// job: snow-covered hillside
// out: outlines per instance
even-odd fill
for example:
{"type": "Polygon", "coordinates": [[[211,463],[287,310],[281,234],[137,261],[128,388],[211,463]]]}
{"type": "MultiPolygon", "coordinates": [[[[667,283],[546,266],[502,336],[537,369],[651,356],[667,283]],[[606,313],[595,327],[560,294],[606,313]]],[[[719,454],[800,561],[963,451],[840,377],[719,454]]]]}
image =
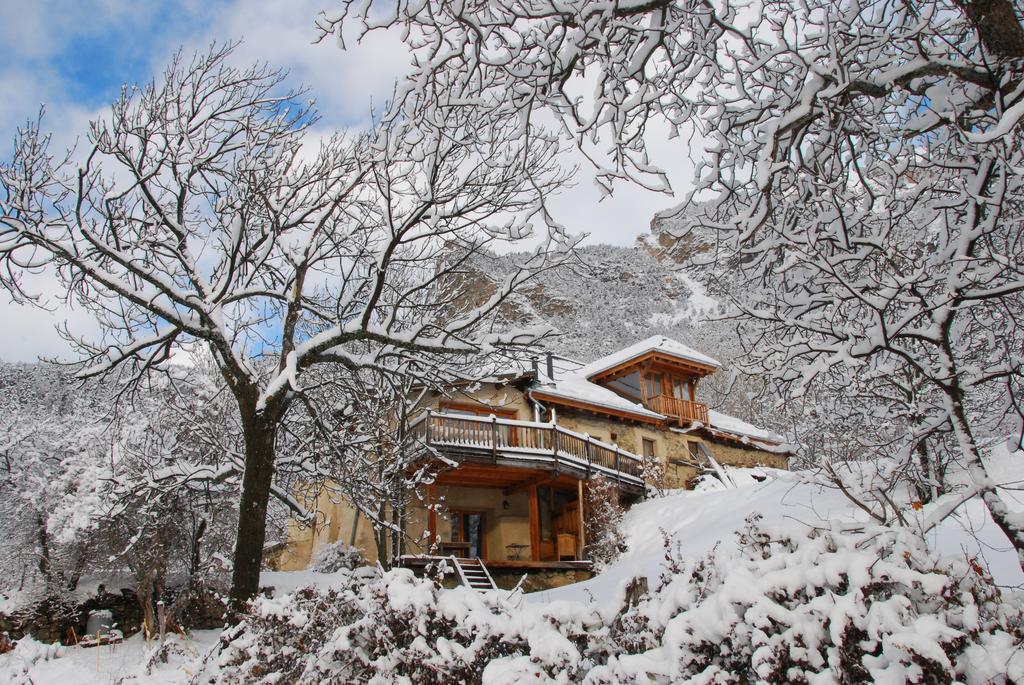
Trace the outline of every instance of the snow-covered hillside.
{"type": "MultiPolygon", "coordinates": [[[[714,348],[716,355],[728,360],[736,350],[724,340],[728,336],[715,325],[706,323],[707,316],[717,310],[719,304],[704,293],[702,287],[670,260],[662,258],[658,251],[641,245],[630,247],[591,245],[578,249],[578,263],[538,274],[530,286],[513,297],[513,318],[548,325],[559,334],[546,344],[552,351],[583,362],[588,362],[655,334],[665,334],[698,349],[714,348]]],[[[479,276],[497,282],[513,270],[523,256],[511,253],[480,267],[479,276]]]]}
{"type": "MultiPolygon", "coordinates": [[[[703,491],[684,491],[641,503],[630,510],[624,520],[628,550],[613,564],[592,580],[530,595],[533,602],[584,601],[592,597],[599,605],[614,605],[620,601],[626,584],[635,576],[645,575],[653,586],[664,566],[666,534],[688,559],[701,557],[716,547],[725,550],[736,546],[736,534],[750,514],[761,513],[767,522],[793,521],[826,528],[832,525],[867,521],[867,515],[837,490],[811,483],[796,473],[773,471],[763,483],[747,477],[738,488],[703,491]]],[[[942,554],[974,558],[987,568],[999,584],[1014,587],[1024,585],[1024,577],[1013,549],[991,520],[978,500],[972,500],[928,535],[929,545],[942,554]]],[[[1011,456],[1007,454],[1006,477],[1011,478],[1011,456]]],[[[1024,452],[1016,454],[1024,463],[1024,452]]]]}

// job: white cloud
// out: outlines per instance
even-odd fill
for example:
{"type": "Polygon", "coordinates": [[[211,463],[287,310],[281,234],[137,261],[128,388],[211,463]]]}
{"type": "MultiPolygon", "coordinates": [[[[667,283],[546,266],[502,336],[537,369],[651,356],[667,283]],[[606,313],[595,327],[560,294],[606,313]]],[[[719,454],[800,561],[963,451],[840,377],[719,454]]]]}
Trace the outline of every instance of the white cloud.
{"type": "Polygon", "coordinates": [[[616,245],[632,245],[637,237],[649,231],[651,219],[657,211],[679,204],[693,186],[694,162],[690,157],[690,147],[679,139],[669,140],[667,128],[653,123],[648,126],[647,140],[652,164],[665,172],[673,190],[672,194],[647,190],[635,184],[620,182],[614,186],[612,195],[605,195],[594,181],[595,176],[593,166],[578,152],[569,155],[580,168],[574,187],[565,190],[552,204],[558,218],[570,232],[590,234],[584,244],[606,243],[616,245]]]}
{"type": "Polygon", "coordinates": [[[330,38],[318,44],[314,19],[330,0],[300,0],[284,3],[274,0],[237,0],[213,12],[206,33],[185,40],[187,51],[203,49],[211,41],[244,40],[235,54],[236,63],[247,64],[263,61],[288,70],[290,84],[306,86],[323,115],[323,127],[346,128],[368,121],[371,103],[380,103],[390,95],[395,79],[407,69],[409,54],[396,35],[376,33],[362,43],[342,52],[330,38]]]}

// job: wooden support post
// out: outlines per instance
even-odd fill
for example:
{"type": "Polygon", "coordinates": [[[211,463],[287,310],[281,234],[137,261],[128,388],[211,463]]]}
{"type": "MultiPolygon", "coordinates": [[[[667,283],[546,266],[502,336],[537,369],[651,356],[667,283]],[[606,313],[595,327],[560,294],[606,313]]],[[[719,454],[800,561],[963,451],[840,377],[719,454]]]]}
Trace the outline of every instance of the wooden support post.
{"type": "Polygon", "coordinates": [[[540,515],[537,488],[535,484],[530,487],[530,529],[531,557],[533,561],[541,561],[540,548],[540,515]]]}
{"type": "Polygon", "coordinates": [[[560,443],[558,436],[557,430],[556,428],[555,436],[553,453],[553,457],[554,473],[556,477],[559,472],[559,461],[558,454],[560,443]]]}
{"type": "Polygon", "coordinates": [[[616,476],[616,482],[621,490],[621,483],[620,460],[620,454],[619,449],[617,443],[615,446],[615,460],[614,460],[616,476]]]}
{"type": "Polygon", "coordinates": [[[579,547],[577,555],[577,559],[584,560],[585,538],[585,526],[584,503],[584,497],[583,480],[577,481],[578,499],[578,506],[579,528],[578,543],[579,547]]]}
{"type": "Polygon", "coordinates": [[[591,438],[589,434],[586,434],[585,439],[585,452],[586,470],[587,478],[589,478],[591,471],[592,449],[591,438]]]}
{"type": "Polygon", "coordinates": [[[437,518],[435,506],[436,504],[436,486],[432,484],[427,487],[428,519],[428,537],[430,547],[428,551],[432,552],[437,536],[437,518]]]}
{"type": "Polygon", "coordinates": [[[432,411],[428,408],[426,414],[425,439],[425,443],[430,446],[432,437],[432,411]]]}
{"type": "Polygon", "coordinates": [[[491,417],[491,432],[492,454],[492,460],[495,464],[497,462],[498,446],[498,426],[497,422],[498,420],[496,415],[492,414],[491,417]]]}

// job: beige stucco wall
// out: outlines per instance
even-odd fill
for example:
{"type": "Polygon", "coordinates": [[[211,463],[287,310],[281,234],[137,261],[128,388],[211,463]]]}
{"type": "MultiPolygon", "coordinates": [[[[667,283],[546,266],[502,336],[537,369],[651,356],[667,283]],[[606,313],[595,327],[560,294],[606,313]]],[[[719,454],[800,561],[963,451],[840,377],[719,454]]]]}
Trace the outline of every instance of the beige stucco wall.
{"type": "MultiPolygon", "coordinates": [[[[529,494],[526,490],[505,494],[499,488],[471,488],[438,486],[435,491],[440,506],[436,516],[437,532],[445,540],[450,539],[450,519],[447,512],[451,509],[478,511],[485,513],[485,528],[486,558],[505,560],[512,556],[507,546],[511,544],[530,545],[529,506],[529,494]]],[[[322,521],[316,527],[300,526],[294,522],[290,523],[287,547],[274,558],[273,567],[279,570],[296,570],[306,568],[316,553],[323,547],[338,540],[348,543],[351,537],[354,509],[346,503],[333,501],[325,495],[318,506],[322,515],[322,521]]],[[[416,501],[406,510],[407,554],[428,553],[430,544],[425,535],[427,529],[428,513],[424,502],[416,501]]],[[[370,564],[378,560],[372,527],[365,517],[360,517],[356,535],[356,546],[362,550],[370,564]]]]}
{"type": "MultiPolygon", "coordinates": [[[[340,540],[348,544],[352,539],[352,527],[357,511],[345,500],[324,492],[320,497],[316,505],[319,515],[316,525],[300,525],[293,520],[289,525],[286,547],[272,559],[272,566],[278,570],[297,570],[306,568],[317,552],[325,546],[340,540]]],[[[423,540],[427,525],[427,509],[417,498],[406,509],[405,523],[407,536],[407,553],[424,552],[428,545],[418,543],[423,540]]],[[[377,563],[378,558],[373,528],[365,516],[360,515],[356,527],[355,544],[363,553],[369,564],[377,563]]]]}
{"type": "Polygon", "coordinates": [[[449,540],[451,531],[447,510],[454,509],[481,511],[485,514],[485,525],[486,559],[509,559],[508,544],[530,544],[529,507],[529,493],[524,490],[506,494],[500,488],[438,487],[436,491],[441,506],[437,516],[437,531],[442,540],[449,540]],[[506,501],[509,506],[504,508],[506,501]]]}

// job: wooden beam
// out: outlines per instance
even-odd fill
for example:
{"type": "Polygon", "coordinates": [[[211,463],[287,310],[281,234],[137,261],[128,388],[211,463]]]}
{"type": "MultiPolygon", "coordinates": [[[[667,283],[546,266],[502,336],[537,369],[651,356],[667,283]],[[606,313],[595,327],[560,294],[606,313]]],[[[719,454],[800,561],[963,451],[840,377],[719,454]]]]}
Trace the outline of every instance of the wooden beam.
{"type": "Polygon", "coordinates": [[[465,402],[440,402],[439,407],[440,411],[454,410],[456,412],[463,412],[479,416],[487,416],[494,415],[501,418],[513,419],[517,419],[517,411],[512,409],[497,407],[481,403],[465,402]]]}
{"type": "Polygon", "coordinates": [[[638,369],[633,365],[618,366],[610,372],[604,372],[594,377],[598,379],[609,382],[628,376],[634,373],[638,373],[638,369]]]}
{"type": "Polygon", "coordinates": [[[546,483],[552,480],[551,474],[547,473],[543,473],[520,482],[504,489],[503,492],[506,495],[510,495],[521,490],[538,486],[546,483]]]}
{"type": "Polygon", "coordinates": [[[533,485],[530,489],[530,527],[531,557],[533,561],[540,561],[541,557],[540,542],[540,518],[537,486],[533,485]]]}
{"type": "Polygon", "coordinates": [[[580,561],[584,559],[585,539],[584,493],[583,481],[577,481],[578,505],[579,528],[578,543],[579,547],[577,557],[580,561]]]}
{"type": "Polygon", "coordinates": [[[432,484],[427,487],[428,517],[428,526],[429,542],[430,548],[433,548],[437,538],[437,525],[435,505],[436,503],[436,486],[432,484]]]}

